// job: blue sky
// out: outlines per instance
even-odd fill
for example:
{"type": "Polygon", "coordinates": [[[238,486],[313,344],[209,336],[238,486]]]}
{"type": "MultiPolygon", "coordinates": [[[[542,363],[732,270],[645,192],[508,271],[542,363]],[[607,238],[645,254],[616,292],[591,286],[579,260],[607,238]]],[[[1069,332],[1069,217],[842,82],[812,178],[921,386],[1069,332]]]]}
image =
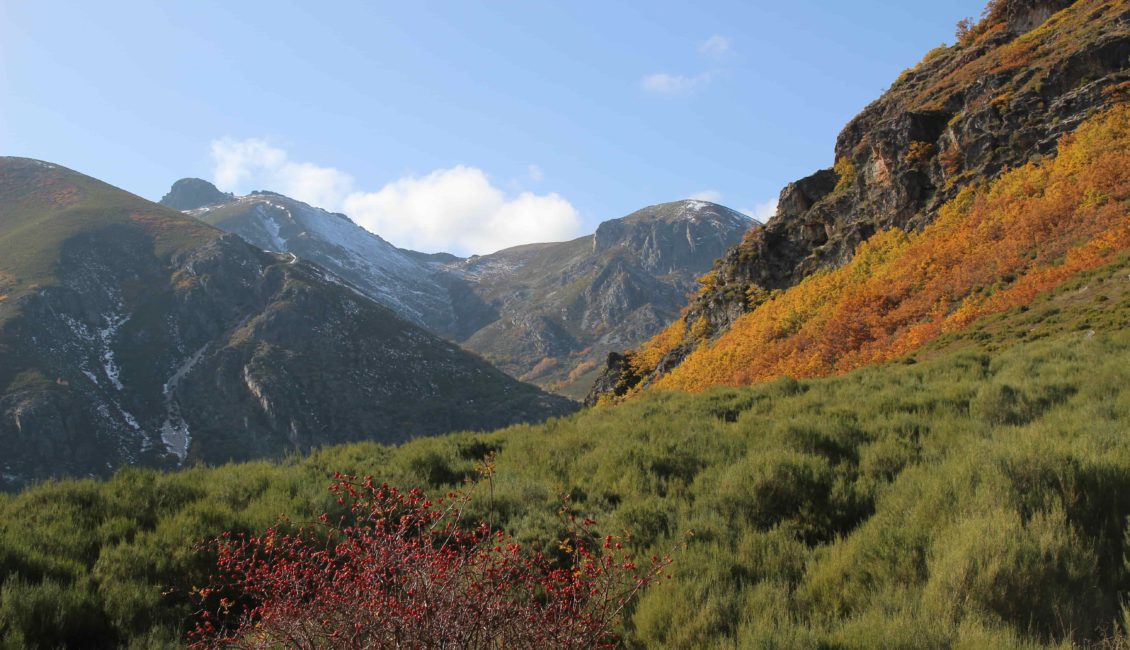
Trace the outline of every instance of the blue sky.
{"type": "Polygon", "coordinates": [[[565,238],[649,204],[700,195],[745,212],[765,211],[784,184],[831,164],[834,139],[842,126],[928,50],[952,39],[956,20],[980,13],[984,0],[937,2],[809,0],[682,3],[658,2],[230,2],[61,2],[54,0],[0,0],[0,154],[30,156],[62,164],[156,200],[180,176],[203,176],[229,190],[276,189],[344,211],[397,245],[468,253],[526,241],[565,238]]]}

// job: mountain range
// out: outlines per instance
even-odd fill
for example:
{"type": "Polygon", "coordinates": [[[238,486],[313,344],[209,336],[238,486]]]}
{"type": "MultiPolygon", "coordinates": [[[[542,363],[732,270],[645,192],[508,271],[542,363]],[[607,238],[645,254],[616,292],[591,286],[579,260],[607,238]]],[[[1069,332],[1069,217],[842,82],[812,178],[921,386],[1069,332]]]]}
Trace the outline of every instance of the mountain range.
{"type": "Polygon", "coordinates": [[[361,438],[394,442],[452,430],[486,429],[571,413],[576,404],[514,380],[475,355],[408,322],[343,279],[288,252],[270,253],[198,220],[60,166],[23,158],[2,158],[0,166],[0,477],[7,489],[50,476],[107,475],[126,464],[172,467],[198,461],[213,463],[268,456],[361,438]]]}
{"type": "Polygon", "coordinates": [[[595,233],[566,242],[528,244],[488,254],[463,258],[448,254],[429,254],[400,249],[347,218],[267,190],[235,198],[201,179],[181,179],[160,202],[234,234],[262,249],[293,254],[322,266],[408,320],[477,353],[511,375],[574,398],[584,397],[608,352],[641,344],[678,316],[698,278],[755,224],[749,217],[714,203],[692,200],[656,205],[601,224],[595,233]]]}
{"type": "Polygon", "coordinates": [[[571,413],[578,404],[514,379],[533,380],[573,397],[583,396],[606,352],[644,342],[677,315],[697,277],[749,229],[751,219],[721,206],[696,200],[661,204],[600,225],[595,234],[562,243],[533,244],[468,258],[401,250],[347,218],[268,191],[235,197],[198,178],[178,181],[158,205],[58,165],[18,157],[0,159],[0,429],[0,481],[8,490],[51,476],[104,476],[128,464],[165,468],[266,457],[361,439],[395,442],[449,431],[489,429],[571,413]]]}

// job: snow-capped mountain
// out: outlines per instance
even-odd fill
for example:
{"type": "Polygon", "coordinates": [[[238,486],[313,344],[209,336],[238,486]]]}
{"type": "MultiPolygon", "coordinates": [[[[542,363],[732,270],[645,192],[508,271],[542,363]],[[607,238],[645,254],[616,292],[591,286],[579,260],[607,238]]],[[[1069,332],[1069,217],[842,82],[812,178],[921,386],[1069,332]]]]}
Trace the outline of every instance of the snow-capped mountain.
{"type": "Polygon", "coordinates": [[[410,321],[442,334],[450,334],[456,317],[447,290],[434,268],[357,225],[343,214],[329,212],[279,194],[262,191],[232,199],[223,203],[185,210],[189,214],[229,232],[235,233],[250,243],[267,251],[290,253],[319,265],[410,321]]]}
{"type": "Polygon", "coordinates": [[[480,354],[510,374],[577,398],[584,395],[606,353],[612,350],[644,342],[673,320],[700,276],[756,223],[745,215],[708,201],[687,200],[655,205],[601,224],[594,233],[566,242],[528,244],[488,254],[462,258],[445,254],[431,255],[400,249],[347,218],[272,192],[258,192],[217,202],[224,194],[200,179],[183,179],[162,201],[168,203],[173,196],[185,212],[240,237],[265,250],[289,253],[320,266],[407,319],[480,354]],[[207,205],[195,206],[185,197],[199,197],[207,205]]]}

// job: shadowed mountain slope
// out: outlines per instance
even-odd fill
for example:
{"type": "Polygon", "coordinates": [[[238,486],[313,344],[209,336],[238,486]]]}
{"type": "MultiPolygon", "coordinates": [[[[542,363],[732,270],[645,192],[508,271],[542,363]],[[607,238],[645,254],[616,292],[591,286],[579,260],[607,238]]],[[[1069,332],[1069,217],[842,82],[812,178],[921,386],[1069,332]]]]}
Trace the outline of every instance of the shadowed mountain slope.
{"type": "Polygon", "coordinates": [[[64,168],[28,159],[2,158],[0,162],[0,469],[6,488],[53,475],[105,475],[126,464],[170,467],[196,460],[212,462],[268,456],[333,442],[368,439],[392,442],[451,430],[492,428],[514,422],[538,420],[572,411],[572,403],[512,380],[482,360],[409,323],[326,271],[287,254],[269,254],[201,222],[64,168]]]}

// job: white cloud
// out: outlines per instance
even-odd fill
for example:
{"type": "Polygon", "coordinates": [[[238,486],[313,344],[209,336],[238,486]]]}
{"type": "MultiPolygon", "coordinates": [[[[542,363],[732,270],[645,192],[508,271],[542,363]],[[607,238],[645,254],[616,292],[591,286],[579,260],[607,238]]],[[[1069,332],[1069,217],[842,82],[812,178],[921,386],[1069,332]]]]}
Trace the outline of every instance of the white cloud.
{"type": "MultiPolygon", "coordinates": [[[[408,176],[388,183],[375,193],[358,190],[353,177],[336,169],[305,162],[292,161],[286,151],[260,139],[237,140],[226,138],[211,142],[215,184],[221,189],[242,194],[254,189],[268,189],[332,211],[344,211],[359,225],[399,246],[430,252],[487,253],[520,244],[569,239],[579,234],[580,216],[570,202],[556,193],[540,195],[526,191],[511,197],[493,185],[483,170],[463,165],[434,171],[422,177],[408,176]]],[[[544,177],[537,165],[529,165],[528,174],[536,183],[544,177]]]]}
{"type": "Polygon", "coordinates": [[[534,164],[530,164],[528,167],[528,175],[531,181],[538,183],[544,180],[544,174],[542,169],[538,165],[534,164]]]}
{"type": "Polygon", "coordinates": [[[716,58],[720,58],[728,54],[731,50],[731,42],[729,38],[721,35],[712,35],[699,46],[699,53],[705,56],[716,58]]]}
{"type": "Polygon", "coordinates": [[[710,189],[704,190],[692,194],[687,198],[694,200],[698,200],[716,203],[721,203],[722,195],[719,191],[710,189]]]}
{"type": "Polygon", "coordinates": [[[666,73],[655,73],[644,76],[640,82],[641,87],[646,91],[660,94],[673,95],[686,94],[708,84],[713,78],[715,73],[711,71],[691,77],[683,75],[674,75],[666,73]]]}
{"type": "Polygon", "coordinates": [[[357,223],[399,245],[419,250],[487,253],[524,243],[570,239],[578,234],[580,219],[576,209],[556,192],[540,196],[526,191],[511,199],[493,185],[483,170],[461,165],[448,169],[441,169],[421,177],[410,176],[387,184],[377,192],[351,194],[346,201],[345,210],[357,223]]]}
{"type": "Polygon", "coordinates": [[[756,204],[753,208],[743,209],[739,211],[749,216],[762,223],[765,223],[776,214],[778,203],[776,199],[771,200],[756,204]]]}
{"type": "MultiPolygon", "coordinates": [[[[696,75],[673,74],[665,72],[657,72],[643,76],[640,81],[641,88],[652,93],[668,95],[682,95],[691,93],[709,84],[720,73],[716,68],[696,75]]],[[[717,60],[725,58],[731,51],[731,42],[729,38],[721,35],[713,35],[699,45],[698,51],[701,56],[711,59],[717,60]]]]}
{"type": "Polygon", "coordinates": [[[331,210],[340,210],[343,198],[351,192],[353,187],[353,177],[336,169],[303,162],[294,162],[289,159],[287,152],[261,139],[236,140],[231,138],[224,138],[211,142],[211,154],[214,164],[214,181],[220,189],[242,193],[255,189],[266,189],[279,192],[308,203],[331,210]]]}

